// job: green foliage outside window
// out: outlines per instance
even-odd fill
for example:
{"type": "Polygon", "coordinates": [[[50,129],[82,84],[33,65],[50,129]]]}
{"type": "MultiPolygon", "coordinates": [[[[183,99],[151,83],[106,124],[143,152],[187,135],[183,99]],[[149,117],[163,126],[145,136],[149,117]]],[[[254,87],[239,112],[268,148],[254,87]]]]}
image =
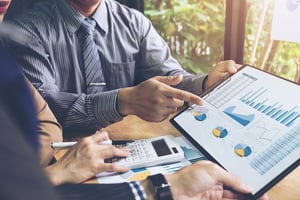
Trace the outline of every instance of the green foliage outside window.
{"type": "Polygon", "coordinates": [[[145,0],[145,14],[151,21],[161,36],[166,40],[170,47],[173,55],[182,65],[187,71],[198,73],[208,72],[208,71],[213,64],[223,59],[224,32],[225,14],[225,1],[215,0],[208,0],[204,1],[196,0],[145,0]]]}
{"type": "MultiPolygon", "coordinates": [[[[154,26],[162,37],[166,40],[170,47],[172,54],[182,65],[188,71],[198,73],[207,72],[214,63],[223,60],[224,54],[225,9],[226,0],[145,0],[145,14],[152,22],[154,26]]],[[[270,41],[270,35],[274,4],[274,0],[260,1],[262,0],[248,0],[248,6],[246,28],[245,43],[244,62],[252,64],[258,67],[289,79],[300,82],[300,44],[280,41],[270,41]],[[262,31],[258,32],[260,23],[264,18],[262,31]],[[266,13],[263,13],[265,3],[268,3],[266,13]],[[258,38],[257,48],[255,45],[255,41],[258,38]],[[271,47],[270,51],[266,51],[267,47],[271,47]]]]}

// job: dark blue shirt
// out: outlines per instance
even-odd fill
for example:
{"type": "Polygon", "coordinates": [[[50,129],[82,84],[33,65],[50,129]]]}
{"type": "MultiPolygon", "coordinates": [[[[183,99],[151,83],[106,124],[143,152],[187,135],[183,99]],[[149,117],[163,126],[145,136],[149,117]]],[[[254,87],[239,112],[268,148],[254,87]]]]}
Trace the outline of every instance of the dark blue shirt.
{"type": "Polygon", "coordinates": [[[7,107],[8,112],[9,112],[19,126],[20,130],[25,130],[21,133],[24,133],[24,137],[33,148],[37,151],[38,149],[37,124],[36,118],[35,114],[36,114],[35,108],[33,103],[31,95],[27,87],[24,77],[15,61],[8,53],[1,41],[0,43],[0,99],[7,107]]]}

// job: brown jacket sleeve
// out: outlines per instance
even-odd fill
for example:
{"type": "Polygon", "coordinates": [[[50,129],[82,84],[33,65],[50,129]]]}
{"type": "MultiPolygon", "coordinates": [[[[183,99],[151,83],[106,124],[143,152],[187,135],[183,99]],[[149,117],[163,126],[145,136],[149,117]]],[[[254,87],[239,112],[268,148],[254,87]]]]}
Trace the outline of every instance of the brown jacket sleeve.
{"type": "Polygon", "coordinates": [[[54,115],[46,102],[43,98],[30,82],[25,78],[28,84],[30,90],[32,94],[34,102],[35,102],[37,110],[38,130],[40,145],[40,160],[41,164],[43,167],[47,166],[53,157],[54,155],[54,150],[50,147],[51,142],[61,142],[62,140],[62,127],[57,121],[54,115]]]}

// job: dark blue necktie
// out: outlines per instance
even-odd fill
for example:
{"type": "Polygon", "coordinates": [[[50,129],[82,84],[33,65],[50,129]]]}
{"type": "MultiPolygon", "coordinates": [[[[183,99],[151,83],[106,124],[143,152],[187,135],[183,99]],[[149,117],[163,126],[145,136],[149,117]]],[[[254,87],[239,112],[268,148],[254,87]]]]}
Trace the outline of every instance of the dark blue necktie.
{"type": "Polygon", "coordinates": [[[83,34],[82,35],[82,40],[83,56],[85,73],[86,81],[86,90],[87,94],[93,94],[98,93],[104,90],[106,84],[105,83],[98,51],[93,38],[93,34],[95,29],[96,22],[92,19],[87,19],[82,23],[81,28],[83,34]]]}

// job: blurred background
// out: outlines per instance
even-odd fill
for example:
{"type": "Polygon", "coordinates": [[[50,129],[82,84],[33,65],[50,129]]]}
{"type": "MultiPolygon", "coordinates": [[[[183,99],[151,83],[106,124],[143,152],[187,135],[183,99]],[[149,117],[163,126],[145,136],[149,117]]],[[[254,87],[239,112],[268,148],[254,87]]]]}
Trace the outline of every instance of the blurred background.
{"type": "MultiPolygon", "coordinates": [[[[168,0],[144,0],[144,13],[152,22],[162,36],[169,44],[174,55],[188,71],[198,73],[207,72],[214,63],[224,59],[232,59],[241,64],[247,63],[268,71],[288,79],[300,82],[299,74],[300,68],[300,44],[296,42],[273,40],[270,38],[271,32],[275,0],[168,0]]],[[[286,6],[296,12],[300,12],[300,8],[298,8],[299,0],[279,0],[286,2],[286,6]]],[[[294,28],[300,28],[295,25],[294,28]]]]}

